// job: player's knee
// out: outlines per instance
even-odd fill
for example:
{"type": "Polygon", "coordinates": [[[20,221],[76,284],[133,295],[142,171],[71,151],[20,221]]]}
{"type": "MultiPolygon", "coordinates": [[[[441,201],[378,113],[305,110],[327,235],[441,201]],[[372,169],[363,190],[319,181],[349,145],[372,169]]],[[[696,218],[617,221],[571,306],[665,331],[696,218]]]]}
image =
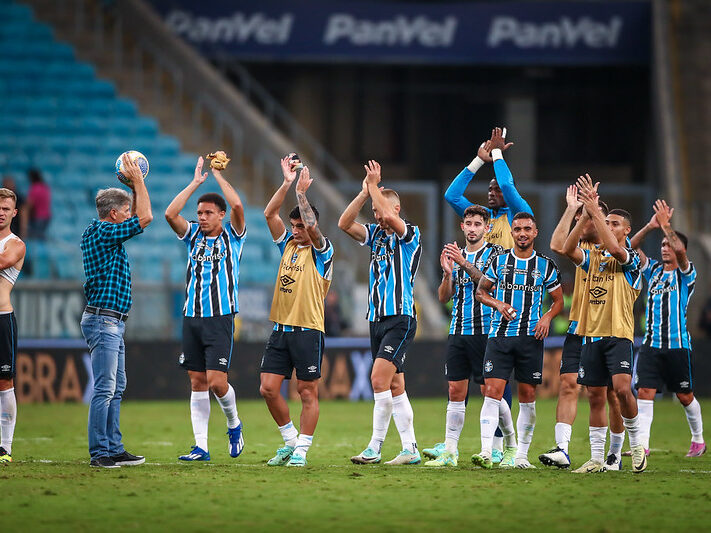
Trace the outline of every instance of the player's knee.
{"type": "Polygon", "coordinates": [[[262,383],[259,390],[262,397],[268,400],[276,398],[281,391],[277,388],[270,385],[262,383]]]}
{"type": "Polygon", "coordinates": [[[682,405],[683,406],[685,407],[692,403],[694,399],[693,393],[676,393],[677,397],[682,405]]]}
{"type": "Polygon", "coordinates": [[[303,404],[308,404],[316,402],[318,398],[318,388],[316,382],[310,382],[307,384],[299,384],[298,389],[298,393],[301,399],[303,404]]]}
{"type": "Polygon", "coordinates": [[[577,396],[578,390],[579,385],[575,379],[567,380],[569,379],[562,379],[560,383],[560,388],[559,395],[568,397],[573,396],[577,396]]]}
{"type": "Polygon", "coordinates": [[[467,383],[462,384],[457,382],[449,382],[448,391],[449,401],[464,401],[466,397],[467,391],[467,383]]]}

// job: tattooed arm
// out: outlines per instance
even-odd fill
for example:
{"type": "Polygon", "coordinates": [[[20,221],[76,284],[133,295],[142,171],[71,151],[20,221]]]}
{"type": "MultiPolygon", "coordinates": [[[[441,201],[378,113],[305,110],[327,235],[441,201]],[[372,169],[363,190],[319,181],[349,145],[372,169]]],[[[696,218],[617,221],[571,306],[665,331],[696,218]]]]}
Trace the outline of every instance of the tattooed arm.
{"type": "Polygon", "coordinates": [[[668,206],[664,200],[657,200],[654,205],[655,216],[668,242],[669,246],[675,255],[680,269],[685,272],[689,267],[689,263],[686,248],[684,244],[673,229],[670,223],[670,219],[673,213],[673,209],[668,206]]]}
{"type": "Polygon", "coordinates": [[[325,238],[320,231],[316,217],[314,212],[306,197],[306,192],[313,180],[310,176],[309,169],[305,166],[301,171],[296,187],[296,195],[302,220],[311,239],[312,245],[318,250],[322,250],[326,244],[325,238]]]}

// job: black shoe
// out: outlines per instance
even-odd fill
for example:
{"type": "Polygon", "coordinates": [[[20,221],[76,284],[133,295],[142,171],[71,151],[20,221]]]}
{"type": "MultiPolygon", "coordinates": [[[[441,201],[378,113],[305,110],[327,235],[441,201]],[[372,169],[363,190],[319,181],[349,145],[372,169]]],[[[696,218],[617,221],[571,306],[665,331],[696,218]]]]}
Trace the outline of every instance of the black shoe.
{"type": "Polygon", "coordinates": [[[112,458],[105,456],[90,460],[90,467],[109,468],[120,468],[120,465],[116,464],[116,463],[112,458]]]}
{"type": "Polygon", "coordinates": [[[144,456],[137,456],[125,451],[118,455],[113,456],[110,458],[116,465],[121,466],[133,466],[142,464],[146,461],[144,456]]]}

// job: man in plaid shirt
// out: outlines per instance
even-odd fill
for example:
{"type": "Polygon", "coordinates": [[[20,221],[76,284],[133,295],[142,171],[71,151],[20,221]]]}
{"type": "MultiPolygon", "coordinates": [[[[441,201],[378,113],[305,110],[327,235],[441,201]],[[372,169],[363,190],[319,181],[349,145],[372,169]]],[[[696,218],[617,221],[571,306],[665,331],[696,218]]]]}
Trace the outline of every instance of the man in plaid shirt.
{"type": "Polygon", "coordinates": [[[81,322],[81,329],[90,350],[94,380],[92,397],[89,410],[88,439],[92,467],[115,468],[124,465],[135,465],[145,463],[145,457],[132,455],[124,449],[119,421],[122,395],[126,385],[124,332],[125,324],[131,304],[131,277],[128,258],[122,242],[140,233],[153,220],[149,197],[140,167],[123,155],[124,173],[130,181],[134,196],[121,189],[111,188],[99,191],[96,197],[96,206],[99,220],[94,219],[82,235],[81,246],[86,282],[84,286],[87,303],[81,322]]]}

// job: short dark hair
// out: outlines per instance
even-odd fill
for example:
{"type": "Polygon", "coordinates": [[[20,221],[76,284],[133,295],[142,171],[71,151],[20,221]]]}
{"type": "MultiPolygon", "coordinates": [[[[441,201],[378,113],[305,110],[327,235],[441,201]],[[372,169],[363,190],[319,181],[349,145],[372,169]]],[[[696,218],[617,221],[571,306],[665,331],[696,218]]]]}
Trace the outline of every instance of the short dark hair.
{"type": "Polygon", "coordinates": [[[519,212],[513,217],[513,221],[520,219],[528,219],[532,221],[537,227],[537,222],[535,218],[531,213],[525,212],[519,212]]]}
{"type": "Polygon", "coordinates": [[[226,203],[223,197],[216,193],[207,193],[200,196],[197,203],[199,204],[203,202],[207,202],[215,204],[221,211],[226,211],[226,203]]]}
{"type": "MultiPolygon", "coordinates": [[[[289,215],[289,219],[292,220],[297,220],[302,218],[300,210],[298,205],[297,205],[290,211],[289,215]]],[[[316,207],[312,204],[310,204],[310,206],[313,211],[317,221],[319,220],[319,213],[316,207]]]]}
{"type": "Polygon", "coordinates": [[[684,234],[678,231],[674,230],[674,232],[681,241],[684,246],[685,250],[688,248],[688,237],[684,234]]]}
{"type": "Polygon", "coordinates": [[[609,210],[608,215],[615,215],[623,217],[627,222],[630,227],[632,225],[631,220],[631,216],[629,212],[623,209],[611,209],[613,210],[609,210]]]}
{"type": "Polygon", "coordinates": [[[480,216],[483,220],[486,225],[489,221],[490,217],[488,210],[482,206],[478,205],[471,205],[465,209],[462,216],[462,221],[468,217],[476,216],[480,216]]]}

